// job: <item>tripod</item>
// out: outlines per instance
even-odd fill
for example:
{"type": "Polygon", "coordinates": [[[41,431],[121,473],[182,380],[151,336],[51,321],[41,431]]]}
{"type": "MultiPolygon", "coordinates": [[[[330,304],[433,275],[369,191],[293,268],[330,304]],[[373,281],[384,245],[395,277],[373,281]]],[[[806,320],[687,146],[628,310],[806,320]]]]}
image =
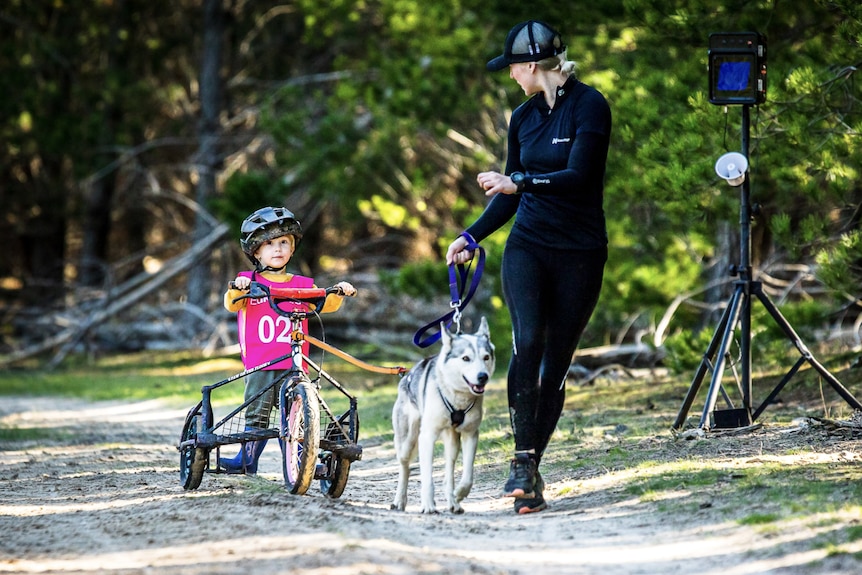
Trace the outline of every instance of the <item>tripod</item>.
{"type": "MultiPolygon", "coordinates": [[[[711,368],[712,376],[699,427],[707,432],[710,427],[721,428],[737,428],[751,425],[777,396],[789,381],[807,361],[849,405],[858,410],[862,409],[862,404],[821,364],[816,360],[789,323],[763,291],[761,282],[752,280],[750,225],[751,215],[749,178],[745,177],[741,189],[740,226],[740,265],[732,267],[732,272],[740,278],[734,282],[734,291],[724,311],[711,341],[702,359],[673,426],[676,431],[681,430],[705,376],[711,368]],[[761,404],[752,410],[751,359],[751,304],[753,296],[759,301],[799,352],[800,357],[761,404]],[[727,360],[729,347],[738,326],[740,334],[740,374],[738,385],[742,400],[742,406],[736,409],[721,382],[727,360]],[[714,409],[720,392],[729,409],[719,410],[714,409]]],[[[742,154],[748,159],[750,122],[749,105],[745,104],[742,111],[742,154]]]]}

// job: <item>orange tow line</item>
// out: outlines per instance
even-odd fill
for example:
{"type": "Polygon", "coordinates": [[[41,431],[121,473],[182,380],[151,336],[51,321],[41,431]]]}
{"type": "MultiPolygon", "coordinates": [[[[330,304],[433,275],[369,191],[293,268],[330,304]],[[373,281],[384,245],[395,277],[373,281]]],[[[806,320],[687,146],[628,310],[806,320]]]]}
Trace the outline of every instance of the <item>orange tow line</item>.
{"type": "Polygon", "coordinates": [[[296,340],[300,341],[304,340],[309,342],[319,348],[329,352],[360,368],[371,372],[395,375],[401,375],[407,372],[407,368],[399,366],[391,367],[376,366],[362,361],[337,348],[330,345],[310,335],[295,330],[291,336],[296,340]]]}

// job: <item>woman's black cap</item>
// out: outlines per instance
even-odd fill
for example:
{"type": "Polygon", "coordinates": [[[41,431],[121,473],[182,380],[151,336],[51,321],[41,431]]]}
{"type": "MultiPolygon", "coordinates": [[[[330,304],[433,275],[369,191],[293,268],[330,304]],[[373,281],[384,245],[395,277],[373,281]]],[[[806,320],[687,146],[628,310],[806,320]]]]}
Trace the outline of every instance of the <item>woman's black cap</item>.
{"type": "Polygon", "coordinates": [[[509,32],[505,42],[503,54],[489,61],[486,68],[490,71],[499,71],[513,63],[524,62],[536,62],[562,53],[566,48],[562,41],[560,34],[549,25],[541,21],[529,20],[513,27],[509,32]]]}

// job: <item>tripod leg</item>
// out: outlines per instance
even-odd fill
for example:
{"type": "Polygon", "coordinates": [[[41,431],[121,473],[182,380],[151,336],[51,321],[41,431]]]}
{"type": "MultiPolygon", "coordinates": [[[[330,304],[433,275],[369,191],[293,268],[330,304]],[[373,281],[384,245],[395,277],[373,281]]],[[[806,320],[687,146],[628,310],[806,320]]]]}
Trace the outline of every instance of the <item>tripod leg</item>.
{"type": "Polygon", "coordinates": [[[794,365],[786,374],[755,411],[752,416],[752,421],[756,420],[769,404],[770,405],[779,394],[784,387],[797,372],[806,361],[806,357],[800,357],[794,365]]]}
{"type": "Polygon", "coordinates": [[[713,370],[711,382],[699,426],[702,429],[709,429],[709,415],[714,409],[718,394],[721,387],[721,381],[724,374],[724,365],[726,361],[727,352],[737,324],[741,307],[748,299],[744,285],[740,282],[737,286],[732,297],[728,310],[729,314],[719,349],[715,366],[713,370]]]}
{"type": "MultiPolygon", "coordinates": [[[[701,360],[678,414],[672,428],[678,432],[683,426],[691,406],[707,372],[712,370],[713,375],[707,398],[707,405],[704,409],[704,418],[715,408],[716,397],[721,387],[721,377],[716,377],[716,373],[724,370],[724,364],[730,342],[739,317],[739,306],[743,293],[743,287],[738,284],[722,314],[708,347],[701,360]],[[715,350],[720,350],[717,356],[715,350]],[[713,364],[717,357],[717,362],[713,364]]],[[[701,417],[700,427],[704,427],[704,419],[701,417]]]]}
{"type": "MultiPolygon", "coordinates": [[[[862,405],[841,383],[838,379],[816,360],[789,323],[762,290],[757,289],[755,293],[768,312],[785,333],[795,346],[804,360],[810,364],[850,406],[857,410],[862,410],[862,405]]],[[[767,401],[771,401],[780,389],[777,388],[767,401]]],[[[766,403],[758,409],[758,414],[762,411],[766,403]]],[[[779,384],[782,388],[786,381],[779,384]]]]}
{"type": "Polygon", "coordinates": [[[673,430],[679,431],[683,426],[696,396],[699,390],[706,373],[712,368],[716,350],[719,346],[722,340],[722,334],[726,331],[726,327],[733,311],[733,297],[730,304],[726,306],[712,339],[704,355],[696,372],[691,385],[685,397],[681,408],[672,427],[673,430]]]}

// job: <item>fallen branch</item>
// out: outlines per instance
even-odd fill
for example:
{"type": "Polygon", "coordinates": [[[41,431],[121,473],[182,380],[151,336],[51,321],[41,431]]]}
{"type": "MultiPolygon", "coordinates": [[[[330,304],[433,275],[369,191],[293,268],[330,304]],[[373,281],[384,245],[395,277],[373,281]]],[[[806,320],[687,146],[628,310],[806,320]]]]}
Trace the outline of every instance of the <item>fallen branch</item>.
{"type": "Polygon", "coordinates": [[[823,428],[828,434],[845,434],[849,433],[854,435],[862,433],[862,414],[856,410],[850,420],[837,420],[814,416],[807,418],[809,422],[815,424],[819,427],[823,428]]]}
{"type": "Polygon", "coordinates": [[[570,368],[568,373],[572,376],[579,385],[584,386],[589,385],[594,381],[605,374],[611,372],[620,372],[626,377],[633,380],[635,377],[626,367],[620,364],[610,364],[604,365],[594,370],[589,370],[578,364],[573,364],[570,368]]]}
{"type": "MultiPolygon", "coordinates": [[[[87,318],[62,332],[35,345],[12,353],[0,359],[0,367],[6,367],[20,361],[51,350],[63,345],[59,353],[59,361],[55,356],[50,365],[56,365],[90,329],[123,311],[163,285],[177,275],[183,272],[210,252],[213,246],[223,239],[228,234],[228,227],[224,224],[220,224],[205,237],[182,254],[168,261],[164,267],[148,281],[112,303],[89,314],[87,318]]],[[[140,278],[132,278],[136,282],[140,282],[140,278]]],[[[122,287],[118,292],[123,293],[122,287]]]]}
{"type": "Polygon", "coordinates": [[[574,361],[589,368],[599,367],[611,364],[620,364],[627,367],[655,367],[666,355],[664,348],[655,348],[646,344],[639,343],[627,344],[603,346],[581,349],[576,352],[574,361]]]}

